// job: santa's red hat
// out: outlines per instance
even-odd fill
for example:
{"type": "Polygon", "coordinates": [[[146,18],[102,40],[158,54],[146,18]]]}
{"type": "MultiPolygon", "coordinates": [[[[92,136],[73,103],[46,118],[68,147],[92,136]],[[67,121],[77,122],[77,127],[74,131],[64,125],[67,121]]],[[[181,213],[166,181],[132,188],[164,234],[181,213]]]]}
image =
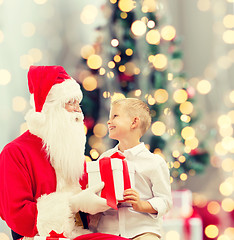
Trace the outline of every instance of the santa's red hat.
{"type": "Polygon", "coordinates": [[[33,94],[35,107],[35,111],[40,113],[42,110],[45,102],[49,102],[59,100],[62,102],[68,101],[72,98],[78,98],[80,102],[82,99],[82,93],[79,84],[66,73],[65,69],[61,66],[31,66],[28,73],[28,84],[30,93],[33,94]]]}

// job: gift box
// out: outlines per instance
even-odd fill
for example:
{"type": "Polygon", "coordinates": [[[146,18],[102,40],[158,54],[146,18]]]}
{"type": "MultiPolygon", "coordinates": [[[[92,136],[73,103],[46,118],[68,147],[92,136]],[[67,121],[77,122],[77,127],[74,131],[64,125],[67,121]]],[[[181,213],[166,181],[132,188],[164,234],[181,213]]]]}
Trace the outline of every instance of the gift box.
{"type": "Polygon", "coordinates": [[[180,218],[168,219],[164,219],[163,224],[163,239],[171,239],[190,240],[199,240],[203,239],[203,227],[201,218],[197,217],[193,217],[191,218],[180,218]]]}
{"type": "Polygon", "coordinates": [[[70,240],[69,238],[65,238],[62,232],[61,234],[56,233],[53,229],[49,234],[51,235],[46,237],[42,236],[36,236],[35,235],[34,240],[70,240]]]}
{"type": "Polygon", "coordinates": [[[190,216],[191,216],[193,210],[192,207],[192,193],[190,190],[186,189],[182,190],[176,190],[172,191],[173,206],[166,216],[168,218],[180,218],[178,217],[186,218],[190,216]]]}
{"type": "Polygon", "coordinates": [[[118,153],[114,153],[111,157],[105,157],[97,161],[87,162],[88,184],[89,187],[93,186],[102,181],[106,184],[100,194],[100,196],[107,199],[107,204],[113,208],[117,209],[116,203],[123,201],[123,191],[129,188],[134,188],[135,184],[134,174],[135,172],[133,163],[126,161],[124,156],[118,153]]]}
{"type": "Polygon", "coordinates": [[[67,238],[52,237],[48,237],[36,236],[35,235],[34,240],[71,240],[67,238]]]}

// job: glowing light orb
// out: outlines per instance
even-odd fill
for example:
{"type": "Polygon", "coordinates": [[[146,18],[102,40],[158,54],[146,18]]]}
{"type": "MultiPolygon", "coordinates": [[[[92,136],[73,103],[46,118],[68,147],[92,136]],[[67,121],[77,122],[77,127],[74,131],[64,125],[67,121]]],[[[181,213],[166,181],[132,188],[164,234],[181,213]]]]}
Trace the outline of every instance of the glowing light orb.
{"type": "Polygon", "coordinates": [[[118,39],[113,39],[111,40],[111,44],[113,47],[117,47],[119,44],[119,43],[118,39]]]}
{"type": "Polygon", "coordinates": [[[0,85],[7,85],[11,80],[11,74],[8,70],[4,69],[0,69],[0,85]]]}
{"type": "Polygon", "coordinates": [[[111,102],[115,101],[116,100],[126,98],[124,95],[125,94],[115,92],[111,97],[111,102]]]}
{"type": "Polygon", "coordinates": [[[87,60],[87,65],[92,69],[97,69],[101,67],[102,63],[102,58],[98,55],[94,54],[90,56],[89,56],[87,60]]]}
{"type": "Polygon", "coordinates": [[[161,35],[164,40],[169,41],[170,41],[175,38],[176,32],[175,28],[172,26],[168,25],[168,26],[163,27],[161,31],[161,35]]]}
{"type": "Polygon", "coordinates": [[[195,136],[195,131],[192,127],[186,126],[188,127],[184,127],[181,132],[181,136],[186,140],[189,140],[194,138],[195,136]]]}
{"type": "Polygon", "coordinates": [[[146,30],[146,25],[143,21],[139,20],[137,20],[133,22],[131,28],[132,33],[136,36],[143,36],[141,35],[145,34],[146,30]]]}
{"type": "Polygon", "coordinates": [[[183,89],[179,89],[175,91],[173,95],[173,97],[174,101],[178,103],[182,103],[186,101],[187,101],[188,97],[188,96],[187,92],[183,89]]]}
{"type": "Polygon", "coordinates": [[[137,3],[133,0],[119,0],[118,5],[119,9],[124,12],[128,12],[132,11],[135,7],[135,3],[137,3]]]}
{"type": "Polygon", "coordinates": [[[95,136],[100,138],[104,137],[107,133],[107,129],[106,125],[101,123],[97,123],[94,127],[93,131],[95,136]]]}
{"type": "Polygon", "coordinates": [[[33,23],[29,22],[26,22],[22,24],[21,29],[23,36],[28,37],[30,37],[34,35],[36,30],[35,25],[33,23]]]}
{"type": "Polygon", "coordinates": [[[220,208],[221,208],[218,202],[214,201],[212,201],[208,203],[207,208],[208,212],[215,215],[219,213],[220,212],[220,208]]]}
{"type": "Polygon", "coordinates": [[[27,103],[27,102],[23,97],[17,96],[13,98],[12,102],[12,106],[13,110],[17,112],[21,112],[25,110],[27,103]]]}
{"type": "Polygon", "coordinates": [[[86,45],[82,47],[81,50],[81,55],[84,59],[88,59],[88,57],[94,54],[95,54],[95,50],[93,46],[91,45],[86,45]]]}
{"type": "Polygon", "coordinates": [[[160,71],[164,71],[166,68],[168,64],[168,60],[166,56],[163,54],[158,54],[154,56],[153,65],[156,69],[156,70],[160,71]]]}
{"type": "Polygon", "coordinates": [[[97,87],[97,81],[95,77],[93,76],[89,76],[85,78],[84,79],[82,83],[83,86],[85,90],[90,91],[92,91],[96,89],[97,87]]]}
{"type": "Polygon", "coordinates": [[[81,21],[85,24],[92,24],[95,20],[97,16],[98,12],[97,7],[93,5],[86,5],[83,9],[80,16],[81,21]]]}
{"type": "Polygon", "coordinates": [[[218,227],[215,225],[208,225],[205,229],[205,235],[209,238],[214,238],[218,236],[219,232],[218,227]]]}
{"type": "Polygon", "coordinates": [[[168,92],[164,89],[160,89],[156,90],[154,94],[154,99],[155,97],[156,102],[161,103],[163,103],[167,101],[168,99],[168,92]]]}
{"type": "Polygon", "coordinates": [[[179,108],[181,112],[181,113],[186,114],[191,114],[193,110],[193,104],[191,102],[187,101],[183,103],[181,103],[179,108]]]}
{"type": "Polygon", "coordinates": [[[162,136],[165,132],[166,131],[166,127],[164,123],[160,121],[157,121],[153,123],[151,127],[151,129],[154,135],[158,136],[162,136]]]}
{"type": "Polygon", "coordinates": [[[158,30],[156,29],[152,29],[154,30],[150,30],[146,35],[146,41],[150,44],[154,45],[158,45],[160,42],[160,34],[158,30]]]}

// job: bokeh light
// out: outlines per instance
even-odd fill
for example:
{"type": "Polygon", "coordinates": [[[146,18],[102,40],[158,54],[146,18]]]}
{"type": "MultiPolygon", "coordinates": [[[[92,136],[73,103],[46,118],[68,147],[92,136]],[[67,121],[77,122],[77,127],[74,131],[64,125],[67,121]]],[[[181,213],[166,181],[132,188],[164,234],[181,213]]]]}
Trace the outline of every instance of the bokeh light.
{"type": "Polygon", "coordinates": [[[175,38],[176,32],[175,28],[173,26],[167,25],[169,26],[164,26],[161,30],[161,35],[164,40],[169,41],[170,41],[175,38]]]}
{"type": "Polygon", "coordinates": [[[223,34],[223,41],[228,44],[234,44],[234,30],[226,30],[223,34]]]}
{"type": "Polygon", "coordinates": [[[223,198],[221,205],[223,210],[227,212],[232,212],[234,209],[234,200],[230,198],[225,198],[224,200],[223,198]]]}
{"type": "Polygon", "coordinates": [[[146,25],[143,21],[139,20],[137,20],[133,22],[131,28],[132,33],[136,36],[143,36],[141,35],[145,34],[146,30],[146,25]]]}
{"type": "Polygon", "coordinates": [[[133,0],[119,0],[118,5],[119,9],[124,12],[128,12],[132,11],[135,7],[135,3],[137,3],[133,0]]]}
{"type": "Polygon", "coordinates": [[[21,29],[23,36],[28,37],[32,37],[35,33],[36,29],[34,24],[30,22],[25,22],[24,24],[23,22],[21,29]]]}
{"type": "Polygon", "coordinates": [[[98,153],[96,149],[91,149],[90,151],[90,155],[93,159],[97,159],[98,158],[100,154],[98,153]]]}
{"type": "Polygon", "coordinates": [[[105,124],[101,123],[97,123],[94,127],[93,131],[95,136],[100,138],[104,137],[107,133],[107,126],[105,124]]]}
{"type": "Polygon", "coordinates": [[[220,212],[220,208],[221,208],[218,202],[214,201],[210,201],[207,206],[207,208],[208,212],[215,215],[219,213],[220,212]]]}
{"type": "Polygon", "coordinates": [[[172,231],[168,231],[165,235],[165,240],[181,240],[180,235],[177,231],[171,230],[172,231]]]}
{"type": "Polygon", "coordinates": [[[80,16],[81,21],[85,24],[92,24],[95,20],[98,14],[98,10],[96,6],[92,5],[86,5],[83,9],[80,16]]]}
{"type": "Polygon", "coordinates": [[[151,129],[154,135],[158,136],[162,136],[165,132],[166,130],[166,126],[163,122],[159,121],[157,121],[153,123],[151,127],[151,129]]]}
{"type": "Polygon", "coordinates": [[[204,95],[209,93],[211,89],[211,85],[209,81],[204,79],[204,80],[199,81],[197,85],[197,90],[200,94],[204,94],[204,95]]]}
{"type": "Polygon", "coordinates": [[[87,60],[87,64],[89,67],[89,68],[93,69],[97,69],[101,67],[102,63],[102,59],[99,55],[93,54],[94,55],[90,55],[87,60]]]}
{"type": "Polygon", "coordinates": [[[133,54],[133,50],[129,48],[128,49],[127,48],[125,52],[127,56],[131,56],[133,54]]]}
{"type": "Polygon", "coordinates": [[[193,104],[191,102],[187,101],[182,103],[181,103],[179,108],[181,112],[181,113],[186,114],[191,114],[193,110],[193,104]]]}
{"type": "Polygon", "coordinates": [[[30,66],[33,65],[34,61],[33,57],[29,55],[22,55],[20,58],[20,67],[23,69],[29,69],[30,66]]]}
{"type": "Polygon", "coordinates": [[[118,39],[113,39],[111,40],[111,44],[113,47],[117,47],[119,44],[119,43],[118,39]]]}
{"type": "Polygon", "coordinates": [[[234,15],[230,14],[226,15],[223,19],[223,23],[226,28],[234,28],[234,15]]]}
{"type": "Polygon", "coordinates": [[[111,102],[115,101],[116,100],[125,98],[124,94],[115,92],[111,97],[111,102]]]}
{"type": "Polygon", "coordinates": [[[23,97],[17,96],[13,98],[12,102],[12,106],[13,110],[17,112],[21,112],[25,110],[26,108],[27,102],[23,97]]]}
{"type": "Polygon", "coordinates": [[[81,55],[84,59],[88,59],[88,57],[89,57],[94,54],[95,54],[95,50],[93,46],[91,45],[86,45],[82,47],[81,50],[81,55]]]}
{"type": "Polygon", "coordinates": [[[143,13],[152,12],[156,11],[157,7],[157,2],[154,0],[143,0],[142,5],[142,11],[143,13]]]}
{"type": "Polygon", "coordinates": [[[183,139],[188,140],[190,140],[194,138],[195,136],[195,132],[194,128],[190,127],[191,126],[187,126],[183,128],[181,132],[181,137],[182,135],[183,139]]]}
{"type": "Polygon", "coordinates": [[[188,96],[187,92],[183,89],[179,89],[175,91],[173,95],[173,98],[175,102],[180,103],[184,103],[186,100],[187,102],[188,96]]]}
{"type": "Polygon", "coordinates": [[[160,71],[164,71],[166,69],[168,62],[167,56],[163,54],[156,54],[154,57],[153,62],[152,62],[154,67],[155,67],[156,70],[160,71]]]}
{"type": "Polygon", "coordinates": [[[11,74],[8,70],[4,69],[0,69],[0,85],[7,85],[11,80],[11,74]]]}
{"type": "Polygon", "coordinates": [[[43,55],[41,50],[37,48],[33,48],[29,50],[29,54],[32,58],[34,63],[40,62],[42,59],[43,55]]]}
{"type": "Polygon", "coordinates": [[[219,232],[219,230],[217,226],[215,225],[208,225],[205,229],[205,235],[209,238],[216,238],[218,236],[219,232]]]}
{"type": "Polygon", "coordinates": [[[167,91],[164,89],[157,89],[154,94],[154,97],[157,103],[163,103],[167,101],[168,100],[168,96],[169,96],[167,91]]]}
{"type": "Polygon", "coordinates": [[[233,192],[233,185],[230,183],[226,181],[225,181],[221,183],[219,187],[219,189],[220,193],[224,196],[230,196],[233,192]]]}
{"type": "Polygon", "coordinates": [[[85,90],[90,91],[92,91],[96,89],[97,87],[97,80],[95,76],[88,76],[83,80],[82,84],[85,90]]]}
{"type": "Polygon", "coordinates": [[[152,29],[154,30],[149,30],[151,31],[147,32],[146,37],[146,41],[150,44],[154,45],[158,45],[160,42],[160,34],[158,30],[156,29],[152,29]]]}

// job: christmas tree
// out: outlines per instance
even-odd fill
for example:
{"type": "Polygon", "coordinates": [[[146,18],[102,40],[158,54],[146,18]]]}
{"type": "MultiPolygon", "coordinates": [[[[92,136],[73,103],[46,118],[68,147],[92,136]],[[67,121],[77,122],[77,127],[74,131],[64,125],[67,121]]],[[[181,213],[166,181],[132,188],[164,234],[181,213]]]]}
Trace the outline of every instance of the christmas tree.
{"type": "Polygon", "coordinates": [[[209,161],[209,155],[203,140],[198,138],[195,124],[200,119],[201,115],[196,105],[196,91],[189,83],[183,70],[182,52],[180,48],[180,40],[176,35],[176,29],[171,25],[166,23],[167,19],[163,2],[152,0],[137,1],[127,0],[111,0],[102,9],[108,20],[107,25],[96,30],[100,33],[95,45],[83,47],[82,55],[87,69],[80,71],[84,94],[83,104],[87,107],[83,109],[85,116],[85,124],[87,128],[87,140],[86,153],[92,160],[96,160],[102,152],[106,150],[107,146],[114,143],[108,140],[106,123],[110,102],[117,98],[130,97],[135,97],[147,102],[151,110],[152,122],[152,127],[142,139],[151,151],[164,157],[167,161],[171,171],[171,182],[175,179],[179,181],[185,181],[191,175],[202,173],[209,161]]]}

